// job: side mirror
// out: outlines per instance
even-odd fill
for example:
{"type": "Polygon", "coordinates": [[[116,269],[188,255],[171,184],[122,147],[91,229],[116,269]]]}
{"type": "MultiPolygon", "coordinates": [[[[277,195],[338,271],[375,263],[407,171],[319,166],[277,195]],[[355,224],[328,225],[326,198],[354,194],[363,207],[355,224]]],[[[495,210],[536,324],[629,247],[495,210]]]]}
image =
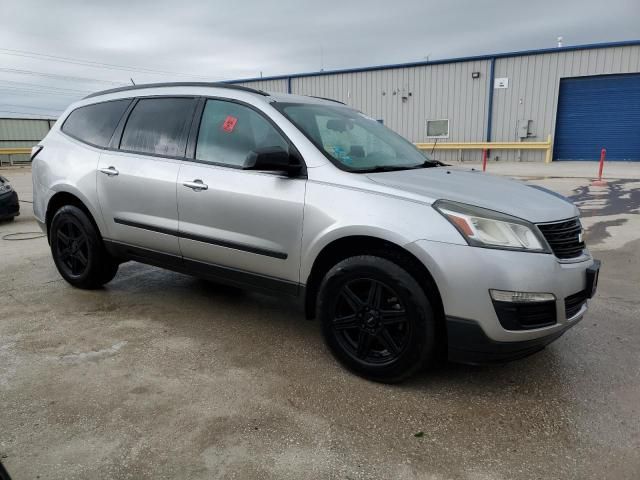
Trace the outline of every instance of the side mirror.
{"type": "Polygon", "coordinates": [[[280,172],[285,172],[290,176],[294,176],[301,172],[302,164],[298,158],[280,147],[266,147],[250,152],[247,156],[243,169],[250,170],[275,171],[280,172]]]}

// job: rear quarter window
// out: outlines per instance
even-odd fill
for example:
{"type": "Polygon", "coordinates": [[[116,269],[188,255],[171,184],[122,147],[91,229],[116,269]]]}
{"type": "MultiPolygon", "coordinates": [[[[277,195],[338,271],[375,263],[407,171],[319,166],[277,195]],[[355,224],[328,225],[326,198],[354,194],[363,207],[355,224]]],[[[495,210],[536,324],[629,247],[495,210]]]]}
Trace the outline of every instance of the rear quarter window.
{"type": "Polygon", "coordinates": [[[79,140],[92,145],[100,147],[106,147],[109,143],[114,132],[122,116],[131,102],[131,99],[125,99],[100,103],[77,108],[67,118],[62,127],[62,131],[71,136],[79,140]]]}

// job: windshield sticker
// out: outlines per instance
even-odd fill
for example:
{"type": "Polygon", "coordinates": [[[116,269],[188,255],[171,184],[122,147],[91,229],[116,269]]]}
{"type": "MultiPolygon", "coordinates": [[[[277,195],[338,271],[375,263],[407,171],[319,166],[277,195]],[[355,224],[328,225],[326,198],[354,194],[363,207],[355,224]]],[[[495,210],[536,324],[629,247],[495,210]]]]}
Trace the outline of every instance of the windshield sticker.
{"type": "Polygon", "coordinates": [[[351,163],[351,158],[343,147],[338,145],[334,145],[336,146],[329,146],[328,150],[332,152],[334,157],[346,163],[351,163]]]}
{"type": "Polygon", "coordinates": [[[230,115],[228,116],[227,116],[222,126],[222,130],[228,133],[231,133],[234,129],[236,125],[238,120],[237,118],[230,115]]]}

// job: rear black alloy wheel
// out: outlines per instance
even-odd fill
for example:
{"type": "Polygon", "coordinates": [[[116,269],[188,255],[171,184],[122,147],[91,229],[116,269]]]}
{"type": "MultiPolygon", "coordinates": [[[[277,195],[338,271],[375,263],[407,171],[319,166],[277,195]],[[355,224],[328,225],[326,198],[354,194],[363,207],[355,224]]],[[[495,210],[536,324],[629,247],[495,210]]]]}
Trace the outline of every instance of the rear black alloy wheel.
{"type": "Polygon", "coordinates": [[[84,211],[74,205],[68,205],[60,208],[55,214],[51,222],[49,233],[49,238],[52,254],[57,268],[62,277],[69,283],[79,288],[90,289],[98,288],[113,279],[118,269],[118,263],[107,252],[97,229],[84,211]]]}
{"type": "Polygon", "coordinates": [[[371,278],[351,280],[343,285],[336,303],[334,317],[331,327],[337,340],[346,352],[368,365],[388,364],[396,360],[407,347],[411,333],[411,325],[407,317],[407,311],[393,288],[384,282],[371,278]]]}
{"type": "Polygon", "coordinates": [[[72,217],[66,217],[58,226],[57,234],[53,246],[56,250],[60,263],[61,267],[69,277],[79,277],[84,274],[89,266],[89,248],[88,237],[77,220],[72,217]]]}
{"type": "Polygon", "coordinates": [[[385,258],[369,255],[346,258],[333,267],[326,275],[319,289],[317,307],[317,317],[321,320],[324,337],[334,356],[349,369],[368,379],[389,383],[401,381],[427,365],[433,357],[435,347],[435,320],[429,299],[416,279],[401,266],[385,258]]]}

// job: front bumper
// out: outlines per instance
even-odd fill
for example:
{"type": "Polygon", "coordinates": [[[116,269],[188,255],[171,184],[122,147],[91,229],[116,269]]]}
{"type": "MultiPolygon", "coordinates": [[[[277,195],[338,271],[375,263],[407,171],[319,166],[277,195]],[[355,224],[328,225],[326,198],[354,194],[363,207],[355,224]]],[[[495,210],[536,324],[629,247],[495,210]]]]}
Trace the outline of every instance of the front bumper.
{"type": "Polygon", "coordinates": [[[481,365],[501,363],[526,357],[539,351],[561,336],[570,328],[581,320],[582,315],[573,322],[554,332],[534,339],[512,342],[499,342],[489,339],[478,322],[471,320],[450,317],[446,318],[447,330],[448,358],[451,362],[481,365]]]}
{"type": "Polygon", "coordinates": [[[20,213],[19,201],[17,193],[14,191],[9,192],[0,196],[0,220],[4,220],[10,218],[12,218],[19,215],[20,213]]]}
{"type": "Polygon", "coordinates": [[[588,255],[571,263],[559,261],[553,254],[521,252],[482,248],[438,242],[420,240],[406,246],[430,271],[438,287],[447,319],[454,319],[447,324],[454,342],[449,341],[451,348],[461,350],[465,344],[473,346],[483,345],[479,352],[514,350],[516,358],[533,352],[557,338],[581,319],[587,308],[586,303],[568,318],[566,314],[565,299],[585,290],[587,286],[587,270],[595,261],[588,255]],[[539,292],[552,293],[556,299],[556,321],[553,325],[523,330],[507,330],[501,325],[489,293],[489,289],[525,292],[539,292]],[[505,344],[519,344],[514,347],[505,348],[505,344]],[[468,342],[461,341],[466,337],[470,337],[468,342]]]}

